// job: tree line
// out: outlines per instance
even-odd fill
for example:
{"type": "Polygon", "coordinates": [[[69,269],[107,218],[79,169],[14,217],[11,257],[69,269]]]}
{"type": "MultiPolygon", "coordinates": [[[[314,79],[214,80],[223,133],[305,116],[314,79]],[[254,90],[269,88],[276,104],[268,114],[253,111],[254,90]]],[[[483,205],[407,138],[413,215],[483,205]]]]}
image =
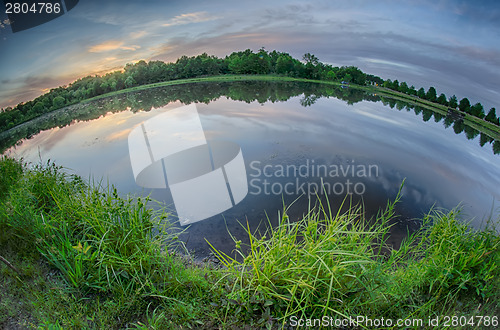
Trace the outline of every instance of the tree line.
{"type": "Polygon", "coordinates": [[[478,130],[467,124],[464,120],[464,116],[459,113],[448,112],[444,115],[438,112],[401,100],[397,100],[381,96],[380,100],[384,105],[388,106],[392,109],[396,108],[397,110],[401,111],[405,108],[407,112],[412,110],[418,116],[422,115],[422,121],[427,122],[434,117],[434,122],[438,123],[442,121],[445,128],[452,127],[455,134],[464,134],[468,140],[472,140],[478,136],[479,136],[479,144],[482,148],[487,144],[491,144],[493,153],[496,154],[500,154],[500,140],[496,140],[492,137],[484,132],[478,130]]]}
{"type": "Polygon", "coordinates": [[[147,61],[142,60],[134,64],[127,64],[122,71],[115,71],[102,76],[88,76],[77,80],[67,86],[62,86],[55,88],[31,101],[20,103],[13,108],[9,107],[0,111],[0,131],[4,131],[24,122],[57,109],[94,97],[108,93],[142,85],[187,78],[205,77],[229,74],[272,74],[290,77],[349,83],[360,85],[378,85],[402,92],[409,95],[414,95],[433,102],[459,109],[495,124],[500,125],[499,120],[493,107],[485,116],[483,106],[479,103],[471,105],[468,99],[463,98],[458,105],[455,95],[447,99],[443,93],[438,97],[434,87],[429,88],[427,92],[422,88],[417,91],[413,86],[409,87],[405,82],[385,80],[379,77],[362,72],[359,68],[352,66],[337,67],[320,62],[314,54],[306,53],[300,61],[287,53],[274,50],[269,52],[262,48],[256,52],[249,49],[233,53],[223,58],[209,55],[205,53],[192,57],[182,56],[174,62],[166,63],[162,61],[147,61]]]}
{"type": "Polygon", "coordinates": [[[495,108],[491,108],[486,115],[483,105],[478,102],[472,105],[468,98],[462,98],[459,102],[455,94],[448,98],[443,92],[438,96],[435,87],[430,87],[426,92],[423,87],[417,90],[414,86],[410,86],[405,82],[400,82],[397,80],[392,81],[388,79],[382,83],[383,87],[406,94],[406,95],[415,96],[421,99],[427,100],[431,102],[440,104],[448,107],[454,110],[458,110],[476,117],[487,121],[496,125],[500,125],[500,119],[497,117],[495,108]]]}
{"type": "Polygon", "coordinates": [[[412,111],[418,116],[422,114],[422,120],[427,121],[434,117],[435,123],[443,120],[443,125],[447,128],[451,126],[456,134],[464,133],[468,139],[473,139],[479,135],[481,147],[491,143],[494,154],[500,154],[500,140],[495,140],[490,136],[471,127],[465,123],[462,116],[451,113],[442,114],[403,100],[398,100],[374,94],[362,89],[352,88],[344,88],[336,85],[295,81],[237,81],[235,82],[201,82],[188,85],[176,85],[147,89],[135,92],[118,94],[102,98],[86,104],[76,104],[69,107],[57,110],[31,121],[25,125],[19,126],[8,132],[0,133],[0,153],[23,139],[34,135],[43,130],[70,125],[74,121],[86,121],[93,120],[109,112],[114,113],[127,110],[134,112],[141,111],[150,111],[155,108],[160,108],[170,103],[179,101],[184,104],[189,104],[194,102],[207,104],[224,96],[232,100],[250,103],[256,101],[262,104],[269,102],[284,102],[293,97],[302,96],[299,103],[305,107],[312,105],[319,99],[332,97],[345,101],[348,105],[363,101],[380,102],[393,109],[412,111]]]}
{"type": "Polygon", "coordinates": [[[269,102],[284,102],[293,97],[303,95],[299,103],[305,107],[312,105],[321,97],[332,97],[343,100],[348,104],[353,104],[365,100],[376,102],[381,99],[366,91],[359,89],[344,89],[335,85],[305,82],[275,81],[237,81],[233,82],[201,82],[188,85],[175,85],[149,89],[128,93],[113,95],[84,104],[75,104],[68,107],[53,111],[45,116],[41,116],[8,132],[0,132],[0,154],[22,139],[31,137],[41,131],[50,129],[54,127],[64,127],[71,124],[74,120],[81,121],[93,120],[109,112],[113,113],[128,110],[133,112],[146,111],[162,107],[169,103],[178,101],[184,104],[189,104],[194,102],[207,104],[224,96],[232,100],[249,103],[256,101],[262,104],[269,102]]]}

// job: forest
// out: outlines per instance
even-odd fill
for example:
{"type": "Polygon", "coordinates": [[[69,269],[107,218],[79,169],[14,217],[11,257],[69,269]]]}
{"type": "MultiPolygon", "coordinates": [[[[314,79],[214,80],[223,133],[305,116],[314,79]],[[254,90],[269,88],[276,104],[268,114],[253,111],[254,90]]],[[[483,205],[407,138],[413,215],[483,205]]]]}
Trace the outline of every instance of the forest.
{"type": "Polygon", "coordinates": [[[441,113],[426,106],[420,106],[410,100],[400,100],[386,96],[378,95],[366,90],[357,88],[342,88],[346,86],[298,81],[268,80],[243,81],[199,82],[187,85],[175,85],[152,88],[127,93],[111,94],[85,104],[76,104],[56,110],[6,132],[0,132],[0,154],[23,139],[36,135],[38,132],[56,127],[65,127],[75,121],[88,121],[96,119],[103,115],[128,110],[133,112],[144,111],[148,112],[156,108],[160,108],[172,102],[178,101],[184,104],[189,104],[194,102],[207,104],[224,96],[232,100],[249,103],[257,101],[261,104],[268,102],[284,102],[293,97],[301,96],[300,104],[305,107],[313,105],[318,99],[333,97],[344,101],[350,105],[363,101],[376,102],[381,102],[392,109],[411,111],[417,116],[421,116],[423,121],[430,121],[433,117],[435,122],[442,122],[445,128],[451,127],[456,134],[464,134],[470,141],[480,135],[479,143],[482,147],[491,144],[493,153],[500,154],[500,139],[495,139],[498,133],[472,127],[472,123],[466,120],[459,113],[451,112],[441,113]]]}
{"type": "Polygon", "coordinates": [[[423,88],[417,89],[404,82],[385,80],[379,77],[362,72],[359,68],[352,66],[337,67],[322,63],[314,54],[306,53],[300,61],[287,53],[274,50],[269,52],[262,48],[256,52],[249,49],[233,53],[223,58],[209,55],[205,53],[192,57],[182,56],[174,62],[166,63],[162,61],[147,61],[142,60],[134,64],[127,64],[122,71],[115,71],[102,76],[88,76],[77,80],[67,86],[60,86],[30,101],[20,103],[14,107],[9,107],[0,110],[0,132],[5,131],[27,121],[46,113],[101,95],[143,85],[183,79],[216,76],[232,74],[241,75],[274,75],[288,77],[337,82],[347,85],[351,84],[363,86],[368,85],[379,86],[449,107],[485,120],[496,125],[500,125],[495,108],[491,108],[486,115],[481,103],[472,104],[466,97],[458,101],[455,95],[448,98],[442,93],[438,96],[435,87],[430,87],[426,92],[423,88]]]}

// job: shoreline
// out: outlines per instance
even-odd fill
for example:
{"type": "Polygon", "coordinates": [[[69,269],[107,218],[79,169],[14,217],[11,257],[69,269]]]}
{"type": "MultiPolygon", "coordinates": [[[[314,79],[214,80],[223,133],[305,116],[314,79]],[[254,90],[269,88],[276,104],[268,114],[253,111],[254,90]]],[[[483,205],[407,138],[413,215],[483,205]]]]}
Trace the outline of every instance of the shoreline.
{"type": "MultiPolygon", "coordinates": [[[[70,108],[77,105],[81,105],[108,97],[155,88],[188,84],[208,82],[227,82],[250,81],[271,81],[296,82],[315,83],[336,86],[347,86],[339,82],[304,78],[295,78],[286,76],[270,75],[219,75],[212,76],[174,80],[137,86],[107,93],[83,100],[77,103],[53,110],[31,119],[4,131],[0,132],[0,136],[5,133],[17,128],[26,123],[54,112],[70,108]]],[[[399,99],[408,102],[421,106],[438,113],[446,115],[447,111],[453,111],[462,115],[467,123],[471,123],[475,126],[479,125],[479,129],[483,128],[488,130],[485,134],[496,140],[500,140],[500,126],[495,125],[483,119],[478,118],[464,112],[432,102],[383,87],[370,85],[368,86],[363,86],[350,83],[347,87],[372,92],[376,95],[378,93],[395,100],[399,99]]]]}

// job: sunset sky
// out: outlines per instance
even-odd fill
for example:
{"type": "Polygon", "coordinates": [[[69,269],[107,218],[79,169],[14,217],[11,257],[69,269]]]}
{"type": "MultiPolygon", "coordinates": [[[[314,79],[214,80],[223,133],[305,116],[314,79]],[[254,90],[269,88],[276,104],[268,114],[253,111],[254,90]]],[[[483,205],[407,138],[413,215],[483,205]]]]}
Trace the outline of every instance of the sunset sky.
{"type": "Polygon", "coordinates": [[[285,51],[298,58],[307,52],[313,53],[323,62],[335,65],[354,65],[366,72],[386,78],[403,80],[419,88],[433,86],[448,96],[467,97],[474,103],[480,101],[486,108],[495,107],[500,108],[500,2],[494,1],[423,0],[419,1],[269,1],[177,1],[81,0],[75,8],[61,17],[40,26],[17,33],[11,33],[2,7],[0,30],[0,107],[12,106],[22,101],[28,101],[53,88],[90,74],[101,74],[122,68],[127,63],[142,59],[172,61],[182,55],[192,56],[203,53],[224,56],[232,52],[248,48],[256,50],[263,46],[268,50],[285,51]]]}

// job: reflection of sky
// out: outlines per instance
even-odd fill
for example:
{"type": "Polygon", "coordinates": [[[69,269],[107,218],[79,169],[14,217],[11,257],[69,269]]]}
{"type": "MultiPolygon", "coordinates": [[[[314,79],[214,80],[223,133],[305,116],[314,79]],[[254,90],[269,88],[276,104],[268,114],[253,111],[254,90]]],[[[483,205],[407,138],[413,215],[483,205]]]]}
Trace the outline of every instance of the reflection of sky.
{"type": "MultiPolygon", "coordinates": [[[[197,104],[206,139],[232,140],[240,145],[247,165],[254,160],[259,160],[261,164],[302,165],[307,159],[328,164],[343,164],[352,163],[378,166],[380,170],[379,177],[369,179],[369,189],[364,197],[368,200],[380,200],[384,204],[388,198],[393,198],[402,180],[406,177],[405,202],[415,208],[411,213],[416,217],[429,210],[432,204],[450,209],[463,202],[465,213],[477,217],[478,224],[491,208],[493,202],[499,207],[500,165],[497,156],[492,154],[490,144],[481,149],[478,137],[469,142],[463,134],[456,135],[452,128],[444,129],[443,124],[430,121],[424,122],[411,111],[391,109],[383,104],[364,101],[351,106],[337,99],[320,99],[311,107],[300,107],[300,97],[294,97],[287,102],[266,104],[237,102],[223,98],[209,104],[197,104]]],[[[128,154],[127,137],[131,129],[160,112],[179,106],[178,102],[165,108],[133,114],[128,111],[108,115],[89,122],[83,122],[41,133],[13,150],[14,154],[36,163],[40,156],[45,160],[50,159],[74,171],[85,178],[91,173],[97,178],[103,177],[116,184],[121,192],[139,193],[142,189],[135,184],[128,154]]],[[[248,207],[262,209],[261,202],[270,202],[266,199],[248,207]]]]}
{"type": "Polygon", "coordinates": [[[195,55],[203,52],[223,56],[237,50],[249,48],[256,50],[262,46],[288,52],[299,59],[306,51],[316,54],[321,61],[337,65],[355,65],[367,72],[386,78],[403,80],[418,87],[436,86],[439,92],[470,98],[473,103],[480,101],[487,107],[498,106],[500,99],[500,6],[496,0],[467,1],[449,0],[396,1],[392,0],[370,1],[254,1],[248,2],[222,1],[138,1],[120,0],[98,1],[81,1],[73,10],[59,18],[35,28],[14,34],[8,32],[8,27],[0,27],[0,73],[0,108],[31,99],[50,89],[89,74],[100,74],[122,68],[124,64],[142,59],[174,60],[183,54],[195,55]]]}

